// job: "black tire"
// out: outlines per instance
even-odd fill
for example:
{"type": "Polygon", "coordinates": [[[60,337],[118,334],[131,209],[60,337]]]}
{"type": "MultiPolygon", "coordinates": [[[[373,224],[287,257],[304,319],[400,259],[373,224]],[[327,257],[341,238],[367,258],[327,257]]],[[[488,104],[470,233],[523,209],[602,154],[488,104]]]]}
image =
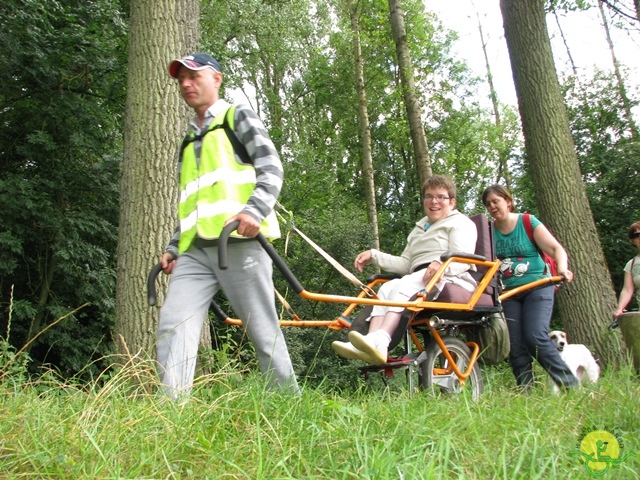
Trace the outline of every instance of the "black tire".
{"type": "MultiPolygon", "coordinates": [[[[453,370],[449,368],[449,362],[436,342],[432,340],[426,348],[426,360],[420,364],[420,385],[425,391],[429,391],[436,395],[456,395],[464,391],[469,393],[474,400],[478,400],[484,389],[481,371],[478,363],[476,362],[470,374],[462,386],[459,379],[453,370]],[[446,369],[446,373],[441,371],[446,369]]],[[[460,372],[465,372],[472,356],[470,350],[462,340],[451,336],[443,336],[442,340],[455,362],[460,372]]]]}

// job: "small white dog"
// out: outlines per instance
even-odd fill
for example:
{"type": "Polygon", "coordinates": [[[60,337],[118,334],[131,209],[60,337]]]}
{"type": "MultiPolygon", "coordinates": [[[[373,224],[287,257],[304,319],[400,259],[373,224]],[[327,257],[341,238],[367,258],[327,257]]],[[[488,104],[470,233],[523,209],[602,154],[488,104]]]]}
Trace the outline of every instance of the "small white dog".
{"type": "Polygon", "coordinates": [[[582,383],[586,375],[586,380],[593,383],[597,382],[600,372],[600,368],[592,354],[586,346],[581,344],[568,344],[566,333],[562,331],[553,331],[548,334],[555,344],[560,353],[561,358],[567,365],[578,380],[582,383]]]}

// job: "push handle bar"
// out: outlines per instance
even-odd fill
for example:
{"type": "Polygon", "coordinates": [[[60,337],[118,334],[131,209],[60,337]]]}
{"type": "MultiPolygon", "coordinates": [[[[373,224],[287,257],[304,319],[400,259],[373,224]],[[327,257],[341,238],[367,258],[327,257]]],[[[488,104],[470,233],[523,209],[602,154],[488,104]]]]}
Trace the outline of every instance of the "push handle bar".
{"type": "Polygon", "coordinates": [[[447,251],[442,254],[440,258],[443,262],[453,257],[460,257],[470,259],[470,260],[487,261],[486,257],[482,255],[473,254],[464,252],[457,252],[447,251]]]}
{"type": "MultiPolygon", "coordinates": [[[[265,250],[272,260],[275,265],[295,291],[299,294],[304,291],[303,287],[271,244],[260,232],[255,238],[265,250]]],[[[222,231],[218,240],[218,256],[219,268],[223,270],[228,269],[228,242],[230,234],[238,228],[240,222],[236,220],[225,226],[222,231]]]]}

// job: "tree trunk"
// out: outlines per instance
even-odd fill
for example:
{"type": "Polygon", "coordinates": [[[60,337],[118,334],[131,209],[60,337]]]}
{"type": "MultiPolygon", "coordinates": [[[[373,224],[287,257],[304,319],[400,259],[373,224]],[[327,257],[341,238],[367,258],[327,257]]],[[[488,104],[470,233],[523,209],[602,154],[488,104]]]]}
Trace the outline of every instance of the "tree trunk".
{"type": "Polygon", "coordinates": [[[512,182],[510,172],[508,166],[508,155],[504,139],[503,129],[501,123],[501,118],[496,90],[494,86],[492,73],[491,71],[487,49],[479,14],[476,12],[478,23],[478,28],[485,61],[487,76],[487,80],[490,90],[490,96],[492,103],[494,114],[494,119],[498,135],[498,141],[499,147],[498,152],[498,169],[496,183],[500,182],[500,178],[504,179],[506,188],[510,190],[512,182]]]}
{"type": "MultiPolygon", "coordinates": [[[[199,32],[199,2],[195,0],[159,0],[152,2],[131,0],[127,97],[126,102],[124,138],[124,155],[122,168],[116,295],[116,342],[118,354],[134,356],[140,353],[142,359],[154,358],[158,307],[148,307],[146,297],[146,278],[151,267],[158,261],[176,225],[177,186],[176,173],[177,148],[184,134],[189,111],[179,93],[177,84],[168,75],[168,65],[172,59],[194,51],[197,45],[199,32]]],[[[161,299],[167,278],[161,273],[163,285],[158,288],[161,299]]],[[[202,330],[210,337],[208,327],[202,330]]]]}
{"type": "Polygon", "coordinates": [[[372,144],[365,85],[364,78],[364,61],[361,50],[359,20],[358,15],[357,8],[350,0],[349,5],[350,18],[353,35],[353,50],[355,69],[356,88],[358,99],[359,138],[362,151],[362,171],[365,188],[365,197],[368,221],[371,226],[374,237],[374,248],[379,250],[380,246],[375,189],[374,170],[372,156],[372,144]]]}
{"type": "Polygon", "coordinates": [[[267,99],[266,109],[268,110],[270,128],[269,131],[270,136],[278,152],[282,152],[283,143],[284,119],[284,111],[282,101],[283,78],[284,74],[280,67],[271,56],[266,53],[267,49],[260,54],[264,75],[262,83],[266,91],[265,95],[267,99]]]}
{"type": "Polygon", "coordinates": [[[626,88],[622,74],[620,70],[620,66],[614,50],[614,45],[611,37],[608,23],[601,0],[598,3],[600,13],[602,20],[606,38],[611,55],[614,68],[614,73],[617,83],[619,93],[622,101],[626,119],[628,124],[629,130],[633,138],[637,140],[639,136],[640,136],[632,114],[632,107],[626,88]]]}
{"type": "Polygon", "coordinates": [[[37,312],[30,325],[26,339],[27,343],[24,348],[25,353],[30,353],[34,343],[30,342],[34,335],[38,335],[42,328],[43,319],[45,318],[46,308],[50,293],[56,267],[56,263],[55,256],[47,248],[44,260],[41,264],[42,268],[40,275],[41,281],[40,281],[38,298],[37,303],[37,312]]]}
{"type": "MultiPolygon", "coordinates": [[[[407,41],[404,16],[399,0],[388,0],[392,33],[396,49],[404,100],[413,146],[417,171],[419,176],[420,190],[427,179],[432,176],[432,168],[428,151],[426,134],[422,123],[419,98],[416,90],[410,53],[407,41]]],[[[419,195],[422,199],[422,190],[419,195]]]]}
{"type": "Polygon", "coordinates": [[[541,218],[566,249],[570,258],[570,268],[575,274],[575,280],[559,291],[557,297],[564,326],[572,343],[583,343],[595,349],[597,355],[603,363],[615,362],[620,357],[611,335],[605,332],[616,304],[616,298],[584,187],[555,68],[546,22],[543,2],[539,0],[501,0],[500,3],[521,118],[527,156],[541,218]]]}
{"type": "Polygon", "coordinates": [[[554,7],[553,12],[559,32],[563,42],[569,61],[571,65],[573,74],[576,80],[579,81],[578,76],[577,68],[574,61],[567,41],[558,16],[557,11],[554,7]]]}

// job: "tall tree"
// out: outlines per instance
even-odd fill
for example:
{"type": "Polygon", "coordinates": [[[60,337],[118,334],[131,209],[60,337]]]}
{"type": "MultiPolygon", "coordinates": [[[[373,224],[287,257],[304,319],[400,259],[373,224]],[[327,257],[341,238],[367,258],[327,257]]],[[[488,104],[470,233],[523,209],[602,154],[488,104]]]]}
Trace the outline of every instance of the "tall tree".
{"type": "Polygon", "coordinates": [[[357,5],[349,1],[348,6],[353,38],[353,52],[355,72],[355,85],[358,101],[358,112],[359,136],[362,160],[362,169],[365,188],[365,200],[368,219],[372,229],[373,237],[373,248],[380,250],[380,245],[375,190],[374,169],[372,155],[372,144],[366,91],[364,75],[363,57],[360,40],[360,30],[357,5]]]}
{"type": "Polygon", "coordinates": [[[497,133],[498,149],[498,169],[496,181],[497,183],[500,179],[504,179],[505,185],[508,189],[512,188],[511,174],[508,167],[508,160],[509,152],[504,148],[505,144],[505,140],[502,128],[502,123],[497,94],[494,86],[490,63],[480,17],[476,9],[476,15],[478,22],[478,29],[485,62],[487,82],[490,90],[490,96],[492,104],[494,117],[494,121],[497,133]]]}
{"type": "Polygon", "coordinates": [[[176,83],[170,81],[167,68],[171,60],[195,50],[198,44],[199,26],[199,0],[160,0],[152,2],[141,0],[131,0],[127,96],[124,138],[124,157],[122,169],[116,298],[116,330],[118,351],[122,354],[153,354],[158,310],[148,307],[146,301],[146,277],[152,265],[158,261],[175,226],[175,212],[177,199],[176,170],[177,149],[185,128],[188,111],[178,92],[176,83]]]}
{"type": "Polygon", "coordinates": [[[622,100],[625,114],[627,120],[629,131],[636,141],[640,136],[638,129],[633,117],[631,101],[630,101],[622,74],[620,65],[614,49],[614,43],[611,36],[608,19],[607,19],[603,5],[604,1],[599,1],[598,5],[607,42],[612,59],[614,70],[614,74],[618,84],[619,95],[622,100]]]}
{"type": "Polygon", "coordinates": [[[538,0],[501,0],[500,4],[520,113],[528,162],[541,218],[568,251],[571,269],[575,272],[575,280],[564,288],[557,296],[564,327],[576,343],[585,343],[594,347],[600,359],[605,362],[615,361],[618,354],[610,336],[606,336],[604,327],[615,307],[615,295],[584,187],[555,68],[545,17],[544,3],[538,0]]]}
{"type": "Polygon", "coordinates": [[[431,163],[428,150],[426,134],[422,121],[420,96],[417,92],[410,52],[407,40],[407,34],[405,26],[404,13],[402,9],[400,0],[388,0],[392,34],[395,45],[404,101],[413,145],[416,167],[419,176],[420,186],[432,175],[431,163]]]}

